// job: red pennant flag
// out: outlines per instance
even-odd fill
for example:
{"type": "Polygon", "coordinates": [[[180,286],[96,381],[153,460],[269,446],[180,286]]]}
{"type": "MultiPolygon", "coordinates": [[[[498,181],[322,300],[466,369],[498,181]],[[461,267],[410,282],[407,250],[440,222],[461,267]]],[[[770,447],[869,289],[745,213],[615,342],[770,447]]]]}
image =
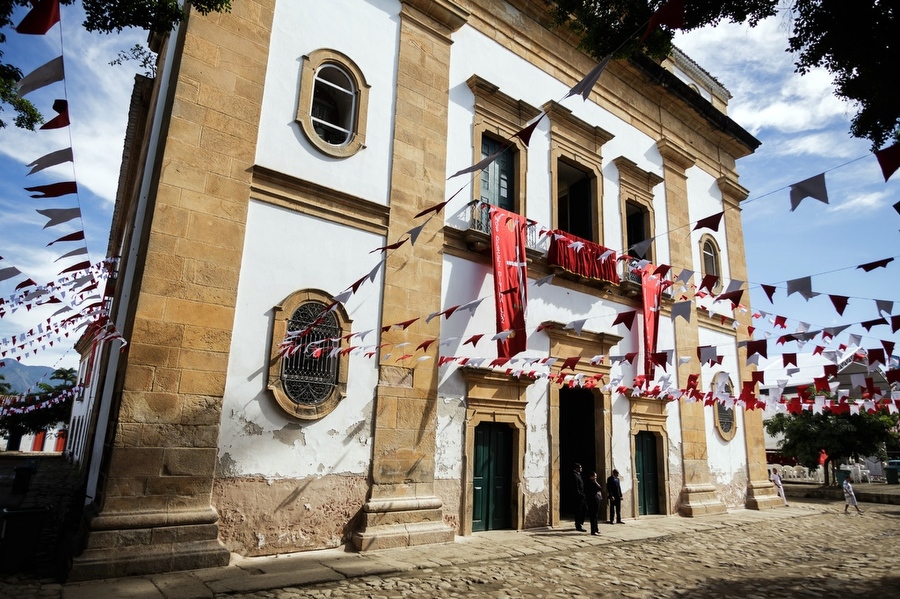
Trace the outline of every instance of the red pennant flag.
{"type": "Polygon", "coordinates": [[[751,372],[751,381],[754,383],[764,384],[765,380],[765,370],[757,370],[751,372]]]}
{"type": "Polygon", "coordinates": [[[797,353],[785,353],[782,355],[783,359],[783,366],[786,367],[792,364],[797,367],[797,353]]]}
{"type": "Polygon", "coordinates": [[[467,340],[463,343],[463,345],[471,343],[474,347],[476,346],[478,342],[483,336],[483,334],[477,334],[472,336],[467,340]]]}
{"type": "Polygon", "coordinates": [[[624,324],[628,330],[631,330],[636,315],[636,311],[631,311],[627,312],[619,313],[613,321],[612,326],[619,324],[624,324]]]}
{"type": "Polygon", "coordinates": [[[873,326],[881,325],[884,324],[884,325],[888,324],[886,320],[882,317],[883,318],[879,318],[866,321],[860,323],[866,330],[867,332],[870,331],[873,326]]]}
{"type": "Polygon", "coordinates": [[[67,101],[62,99],[56,99],[53,105],[53,110],[58,113],[58,115],[40,127],[40,130],[48,130],[57,129],[69,126],[70,122],[67,101]]]}
{"type": "Polygon", "coordinates": [[[434,343],[438,339],[431,339],[424,341],[417,346],[416,350],[422,349],[423,351],[427,351],[430,345],[434,343]]]}
{"type": "Polygon", "coordinates": [[[708,228],[717,232],[722,218],[725,211],[706,217],[698,221],[692,230],[697,230],[703,228],[708,228]]]}
{"type": "Polygon", "coordinates": [[[650,18],[646,29],[641,39],[641,42],[645,41],[657,26],[664,25],[672,29],[684,27],[685,5],[685,0],[669,0],[654,13],[650,18]]]}
{"type": "Polygon", "coordinates": [[[891,317],[891,321],[892,333],[893,333],[897,332],[900,327],[900,315],[894,315],[891,317]]]}
{"type": "Polygon", "coordinates": [[[59,22],[60,18],[59,4],[58,0],[36,0],[32,9],[23,19],[15,29],[19,34],[45,35],[53,25],[59,22]]]}
{"type": "Polygon", "coordinates": [[[770,303],[773,303],[773,296],[776,289],[775,285],[770,285],[762,284],[761,286],[764,291],[769,299],[770,303]]]}
{"type": "Polygon", "coordinates": [[[55,240],[47,244],[47,247],[59,242],[78,241],[86,239],[83,230],[66,235],[55,240]]]}
{"type": "Polygon", "coordinates": [[[762,340],[747,341],[747,355],[750,356],[757,354],[764,358],[767,358],[767,340],[764,339],[762,340]]]}
{"type": "Polygon", "coordinates": [[[816,346],[813,352],[813,355],[821,355],[825,349],[824,346],[816,346]]]}
{"type": "Polygon", "coordinates": [[[826,377],[832,377],[837,376],[838,372],[838,366],[835,364],[827,364],[823,366],[823,375],[826,377]]]}
{"type": "Polygon", "coordinates": [[[786,317],[776,315],[774,322],[774,326],[779,327],[785,329],[786,327],[786,317]]]}
{"type": "Polygon", "coordinates": [[[630,364],[632,364],[634,359],[638,356],[638,352],[632,352],[625,354],[624,359],[624,360],[630,364]]]}
{"type": "Polygon", "coordinates": [[[70,182],[64,182],[25,188],[26,191],[34,192],[37,195],[31,195],[32,198],[51,198],[58,197],[69,194],[77,193],[77,186],[75,181],[70,182]]]}
{"type": "Polygon", "coordinates": [[[31,286],[37,286],[37,284],[34,280],[29,278],[25,280],[20,283],[15,287],[15,291],[18,291],[24,288],[31,286]]]}
{"type": "Polygon", "coordinates": [[[847,305],[849,299],[847,296],[833,295],[829,294],[829,298],[830,298],[835,308],[839,315],[843,315],[843,313],[847,305]]]}
{"type": "Polygon", "coordinates": [[[380,247],[370,251],[369,253],[373,253],[377,251],[381,251],[383,253],[389,250],[397,249],[409,240],[408,238],[402,240],[386,246],[380,247]]]}
{"type": "Polygon", "coordinates": [[[814,385],[817,392],[821,392],[826,393],[830,391],[830,389],[827,377],[814,377],[814,385]]]}
{"type": "Polygon", "coordinates": [[[893,258],[887,258],[881,260],[872,262],[857,266],[857,268],[862,269],[866,272],[870,272],[876,268],[884,267],[895,259],[893,258]]]}
{"type": "Polygon", "coordinates": [[[546,113],[542,113],[536,120],[519,131],[514,135],[521,140],[526,147],[529,145],[531,137],[538,123],[542,120],[546,113]]]}
{"type": "Polygon", "coordinates": [[[59,273],[60,275],[68,273],[86,269],[90,267],[91,263],[88,261],[83,261],[85,262],[78,263],[64,270],[59,273]]]}
{"type": "Polygon", "coordinates": [[[888,356],[892,355],[895,344],[893,341],[881,340],[882,345],[885,351],[888,356]]]}
{"type": "Polygon", "coordinates": [[[900,166],[900,142],[887,148],[874,152],[881,168],[886,182],[900,166]]]}
{"type": "Polygon", "coordinates": [[[712,274],[708,274],[703,277],[701,285],[697,288],[701,290],[706,289],[709,293],[713,293],[712,289],[717,283],[720,278],[716,275],[712,274]]]}
{"type": "Polygon", "coordinates": [[[566,358],[561,367],[560,366],[560,371],[564,370],[568,368],[574,371],[581,357],[575,356],[573,357],[566,358]]]}

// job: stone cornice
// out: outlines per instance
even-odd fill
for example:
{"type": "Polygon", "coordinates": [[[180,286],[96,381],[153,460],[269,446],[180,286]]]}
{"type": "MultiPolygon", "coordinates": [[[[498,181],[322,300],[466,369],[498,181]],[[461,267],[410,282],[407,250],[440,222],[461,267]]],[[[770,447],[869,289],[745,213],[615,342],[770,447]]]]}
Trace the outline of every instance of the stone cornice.
{"type": "Polygon", "coordinates": [[[736,206],[742,201],[746,199],[749,195],[749,190],[740,185],[733,176],[723,175],[717,179],[717,183],[723,196],[723,200],[730,204],[736,206]]]}
{"type": "Polygon", "coordinates": [[[664,166],[672,167],[676,167],[682,171],[685,171],[696,163],[696,157],[670,140],[665,138],[657,141],[657,147],[664,160],[664,166]]]}
{"type": "Polygon", "coordinates": [[[571,110],[554,101],[550,101],[544,104],[543,109],[550,119],[551,125],[554,129],[559,128],[565,131],[572,131],[577,133],[583,138],[587,140],[592,140],[595,145],[594,149],[599,153],[601,147],[614,138],[614,134],[611,133],[598,126],[592,125],[575,116],[571,110]]]}
{"type": "Polygon", "coordinates": [[[412,19],[422,26],[449,41],[450,36],[467,22],[470,13],[451,0],[401,0],[401,13],[404,17],[412,19]]]}

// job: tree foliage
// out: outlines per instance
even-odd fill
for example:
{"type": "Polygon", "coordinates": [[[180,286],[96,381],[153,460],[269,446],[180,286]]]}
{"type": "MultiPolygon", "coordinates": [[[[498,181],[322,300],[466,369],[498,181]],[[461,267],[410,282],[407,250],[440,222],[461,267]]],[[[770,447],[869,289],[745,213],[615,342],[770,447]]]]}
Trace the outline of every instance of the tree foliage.
{"type": "Polygon", "coordinates": [[[10,386],[6,381],[4,376],[0,373],[0,395],[6,395],[11,394],[12,390],[10,386]]]}
{"type": "MultiPolygon", "coordinates": [[[[900,20],[897,3],[878,0],[793,0],[789,3],[782,0],[691,0],[685,3],[685,32],[724,21],[746,22],[753,27],[763,19],[785,10],[791,21],[791,32],[786,42],[786,51],[794,52],[796,73],[804,74],[817,67],[824,67],[833,77],[837,96],[853,104],[857,112],[851,123],[851,135],[871,141],[873,149],[900,140],[900,73],[896,66],[900,60],[900,44],[895,43],[900,20]]],[[[570,29],[581,39],[581,48],[599,60],[611,54],[617,58],[627,58],[638,51],[654,58],[664,58],[671,49],[673,32],[659,27],[642,42],[641,38],[651,15],[664,4],[666,0],[557,0],[548,4],[555,23],[570,29]]]]}
{"type": "Polygon", "coordinates": [[[766,431],[771,435],[784,434],[784,439],[778,450],[782,455],[795,457],[801,464],[811,469],[818,467],[821,453],[827,454],[827,464],[844,460],[851,457],[875,456],[881,459],[886,458],[885,445],[898,442],[898,416],[889,414],[885,411],[878,411],[872,414],[862,411],[858,414],[824,412],[818,415],[808,409],[795,414],[778,413],[765,423],[766,431]]]}
{"type": "MultiPolygon", "coordinates": [[[[230,11],[231,0],[197,0],[182,3],[177,0],[81,0],[86,14],[83,25],[88,31],[104,33],[118,32],[131,27],[157,32],[169,31],[186,17],[188,9],[202,13],[230,11]]],[[[16,127],[33,130],[44,121],[39,112],[27,99],[18,97],[15,85],[24,75],[17,66],[3,62],[2,44],[6,42],[5,28],[14,26],[13,13],[16,7],[31,6],[31,0],[0,0],[0,130],[8,125],[1,115],[5,106],[11,107],[16,116],[12,122],[16,127]]],[[[71,5],[79,0],[59,0],[61,5],[71,5]]]]}
{"type": "MultiPolygon", "coordinates": [[[[23,413],[8,413],[0,418],[0,431],[8,436],[35,433],[49,429],[61,422],[68,422],[73,404],[73,398],[67,395],[64,401],[23,413]]],[[[26,396],[25,402],[18,407],[43,404],[49,400],[62,396],[72,389],[77,383],[77,373],[74,368],[56,369],[50,376],[50,381],[60,381],[56,384],[38,383],[40,392],[26,396]]]]}

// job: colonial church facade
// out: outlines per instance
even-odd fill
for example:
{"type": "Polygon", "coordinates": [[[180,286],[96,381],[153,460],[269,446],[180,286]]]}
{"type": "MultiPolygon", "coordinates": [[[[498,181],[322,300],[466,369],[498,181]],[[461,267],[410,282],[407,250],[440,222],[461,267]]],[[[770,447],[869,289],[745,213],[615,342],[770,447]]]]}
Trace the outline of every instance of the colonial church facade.
{"type": "Polygon", "coordinates": [[[654,514],[692,516],[780,505],[767,478],[761,417],[730,397],[751,377],[745,366],[748,310],[714,297],[747,279],[739,207],[748,192],[739,185],[735,162],[760,143],[726,115],[728,91],[677,50],[663,65],[644,59],[611,61],[586,96],[566,94],[597,65],[566,31],[551,28],[544,3],[533,0],[241,0],[227,14],[193,15],[166,38],[153,40],[160,57],[155,80],[140,79],[135,86],[110,248],[122,260],[108,291],[112,321],[127,339],[90,344],[90,406],[78,454],[87,466],[91,507],[84,552],[74,561],[74,580],[227,564],[229,554],[266,555],[352,544],[360,550],[443,542],[482,530],[570,526],[573,462],[605,479],[614,468],[621,472],[625,518],[654,514]],[[511,271],[496,267],[497,228],[520,229],[511,271]],[[651,390],[685,388],[689,381],[718,399],[712,403],[651,390]],[[718,226],[696,227],[698,220],[720,213],[718,226]],[[649,277],[656,281],[656,303],[647,304],[649,277]]]}

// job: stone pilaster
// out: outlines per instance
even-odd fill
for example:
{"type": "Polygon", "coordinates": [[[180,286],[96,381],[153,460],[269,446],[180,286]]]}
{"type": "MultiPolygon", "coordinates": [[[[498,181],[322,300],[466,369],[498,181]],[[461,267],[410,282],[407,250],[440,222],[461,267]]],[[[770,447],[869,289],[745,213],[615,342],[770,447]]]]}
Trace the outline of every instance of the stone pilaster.
{"type": "MultiPolygon", "coordinates": [[[[363,550],[453,541],[454,531],[442,521],[442,502],[434,493],[436,428],[437,360],[420,361],[412,368],[396,362],[399,355],[381,365],[376,400],[371,494],[364,508],[364,527],[354,535],[354,545],[363,550]]],[[[403,0],[401,6],[396,107],[391,180],[389,243],[399,240],[412,228],[423,224],[424,219],[414,219],[417,213],[444,200],[449,91],[450,35],[465,23],[469,14],[450,0],[403,0]]],[[[382,320],[384,326],[441,310],[442,218],[435,218],[419,235],[415,245],[406,244],[390,255],[385,269],[382,320]]],[[[394,344],[409,342],[413,348],[426,339],[439,336],[439,318],[428,324],[420,320],[415,327],[387,331],[382,340],[394,344]]]]}
{"type": "Polygon", "coordinates": [[[177,44],[174,63],[160,65],[160,75],[171,73],[169,95],[156,100],[172,106],[154,126],[160,131],[157,186],[151,188],[147,208],[147,230],[132,233],[147,239],[138,259],[132,304],[118,309],[133,310],[133,326],[114,396],[118,398],[116,427],[108,447],[94,517],[90,519],[85,551],[74,563],[70,580],[104,578],[227,565],[230,554],[218,539],[218,514],[210,503],[216,460],[220,417],[243,246],[248,201],[275,0],[243,0],[226,13],[191,14],[179,36],[171,35],[166,44],[177,44]]]}
{"type": "MultiPolygon", "coordinates": [[[[768,479],[765,450],[765,434],[763,429],[762,414],[760,410],[745,411],[743,413],[745,446],[747,463],[747,492],[745,507],[752,509],[764,509],[783,505],[782,501],[776,494],[774,486],[768,479]]],[[[747,198],[749,192],[739,184],[733,176],[726,175],[719,178],[717,182],[723,196],[724,208],[724,224],[728,247],[729,269],[732,279],[746,281],[747,277],[746,259],[740,213],[740,202],[747,198]]],[[[739,323],[738,331],[746,331],[751,319],[749,291],[743,295],[742,303],[747,308],[747,312],[736,312],[734,317],[739,323]]],[[[742,383],[751,380],[750,368],[747,364],[746,346],[738,349],[738,366],[742,383]]],[[[742,389],[735,389],[735,393],[740,393],[742,389]]]]}
{"type": "MultiPolygon", "coordinates": [[[[680,495],[679,510],[683,515],[694,516],[726,512],[726,506],[719,498],[711,482],[708,461],[704,407],[702,403],[680,400],[682,446],[682,459],[684,480],[680,495]]],[[[663,158],[664,178],[669,231],[687,230],[690,223],[686,170],[694,164],[695,157],[668,139],[663,139],[656,144],[663,158]]],[[[679,381],[686,381],[688,373],[701,371],[695,349],[699,346],[699,334],[695,318],[690,324],[681,318],[674,321],[676,355],[691,355],[690,364],[679,366],[679,381]]],[[[692,249],[690,243],[677,243],[670,246],[672,264],[687,266],[693,264],[692,249]]]]}

